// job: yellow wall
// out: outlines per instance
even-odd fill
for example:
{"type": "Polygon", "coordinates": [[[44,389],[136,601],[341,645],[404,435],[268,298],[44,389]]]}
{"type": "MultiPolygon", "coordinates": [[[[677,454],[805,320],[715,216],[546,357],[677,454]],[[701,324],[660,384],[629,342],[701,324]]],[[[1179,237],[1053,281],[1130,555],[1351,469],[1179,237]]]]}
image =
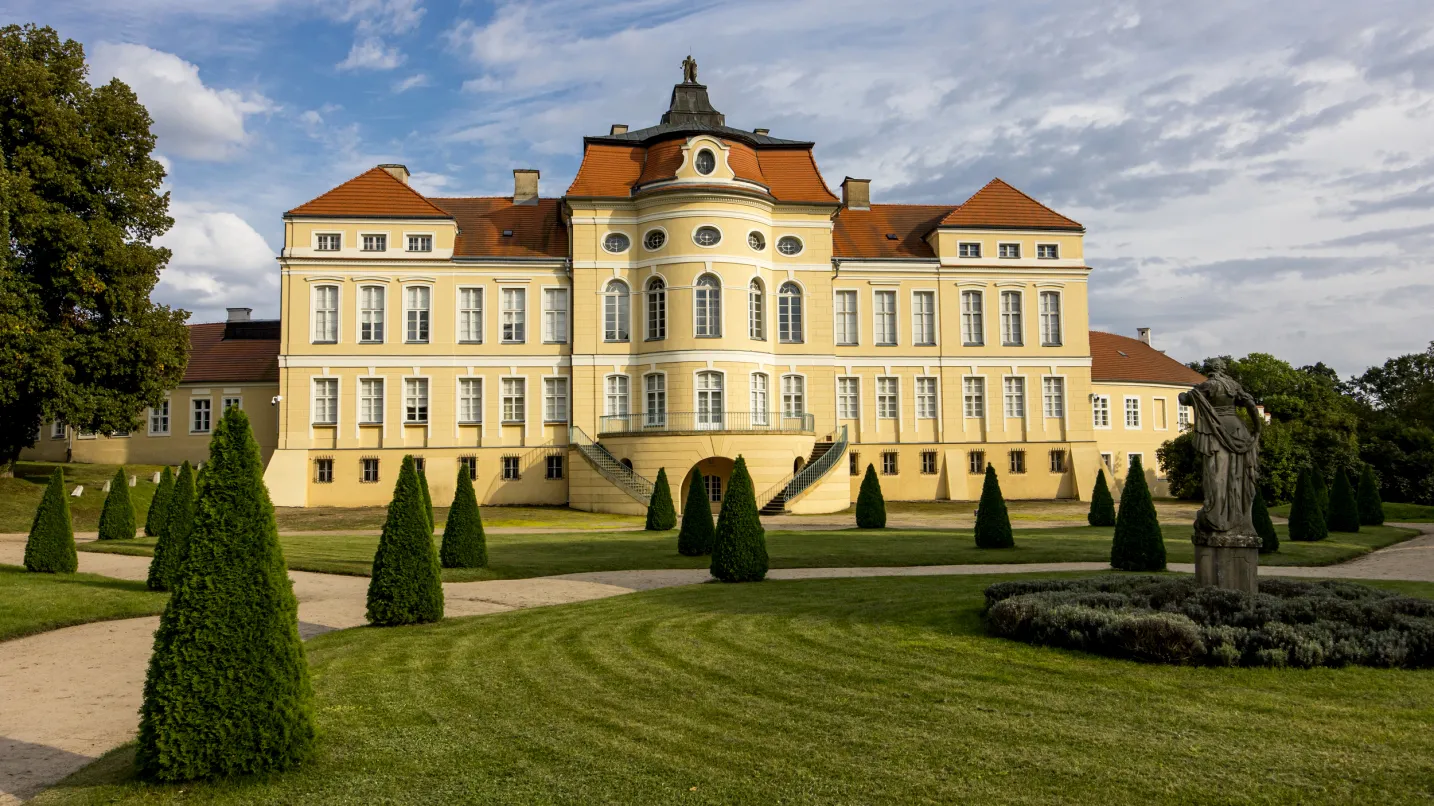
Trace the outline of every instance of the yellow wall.
{"type": "Polygon", "coordinates": [[[1160,447],[1180,434],[1178,394],[1189,390],[1190,386],[1122,383],[1096,383],[1092,393],[1109,399],[1111,414],[1109,428],[1096,428],[1095,433],[1101,457],[1115,481],[1117,491],[1122,487],[1128,472],[1130,454],[1141,454],[1147,482],[1155,496],[1169,496],[1168,479],[1156,456],[1160,447]],[[1139,402],[1138,426],[1127,426],[1125,408],[1127,398],[1139,402]]]}

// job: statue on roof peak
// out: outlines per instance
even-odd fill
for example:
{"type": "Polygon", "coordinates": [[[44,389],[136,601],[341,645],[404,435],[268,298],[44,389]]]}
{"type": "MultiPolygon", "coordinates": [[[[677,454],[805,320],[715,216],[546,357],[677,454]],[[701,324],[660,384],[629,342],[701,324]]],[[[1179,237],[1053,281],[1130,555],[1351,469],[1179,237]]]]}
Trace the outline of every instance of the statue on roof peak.
{"type": "Polygon", "coordinates": [[[684,78],[683,83],[697,83],[697,63],[690,54],[682,61],[682,66],[684,78]]]}

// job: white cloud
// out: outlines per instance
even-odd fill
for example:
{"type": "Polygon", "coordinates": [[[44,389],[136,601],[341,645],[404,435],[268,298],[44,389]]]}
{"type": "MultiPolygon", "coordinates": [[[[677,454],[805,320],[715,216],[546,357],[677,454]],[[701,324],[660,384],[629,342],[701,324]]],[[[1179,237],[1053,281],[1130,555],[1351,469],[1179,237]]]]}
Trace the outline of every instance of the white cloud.
{"type": "Polygon", "coordinates": [[[340,22],[355,22],[360,33],[385,33],[395,35],[405,34],[417,28],[425,12],[421,0],[339,0],[328,3],[331,15],[340,22]]]}
{"type": "Polygon", "coordinates": [[[419,73],[407,78],[395,82],[393,86],[393,91],[400,94],[412,89],[429,86],[432,82],[427,75],[423,73],[419,73]]]}
{"type": "Polygon", "coordinates": [[[223,321],[225,307],[253,307],[257,316],[278,316],[278,272],[274,251],[259,233],[238,214],[197,202],[173,201],[170,210],[175,226],[155,242],[173,251],[168,266],[161,274],[155,296],[158,301],[185,308],[192,312],[191,322],[223,321]]]}
{"type": "Polygon", "coordinates": [[[227,160],[236,156],[251,139],[244,125],[249,116],[275,111],[278,107],[262,94],[207,87],[200,78],[198,67],[172,54],[136,44],[101,42],[93,48],[90,59],[91,80],[100,85],[115,76],[130,86],[152,116],[159,149],[167,153],[198,160],[227,160]]]}
{"type": "Polygon", "coordinates": [[[376,36],[370,36],[354,43],[346,58],[335,66],[340,70],[351,70],[362,69],[385,70],[393,69],[401,65],[407,58],[396,46],[386,46],[383,40],[376,36]]]}
{"type": "Polygon", "coordinates": [[[454,178],[448,175],[434,172],[420,172],[410,174],[409,181],[410,186],[420,193],[426,196],[437,196],[452,193],[455,182],[454,178]]]}

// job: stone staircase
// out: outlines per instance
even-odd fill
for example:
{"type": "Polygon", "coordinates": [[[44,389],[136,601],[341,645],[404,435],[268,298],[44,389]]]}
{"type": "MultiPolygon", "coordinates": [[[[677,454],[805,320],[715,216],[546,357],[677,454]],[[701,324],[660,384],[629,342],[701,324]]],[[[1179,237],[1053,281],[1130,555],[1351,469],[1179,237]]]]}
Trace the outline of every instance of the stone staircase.
{"type": "Polygon", "coordinates": [[[827,475],[845,453],[848,445],[846,430],[845,425],[840,430],[815,443],[807,461],[803,468],[764,493],[767,499],[764,503],[759,497],[759,515],[771,516],[786,513],[786,503],[827,475]]]}
{"type": "Polygon", "coordinates": [[[620,462],[601,444],[592,440],[582,429],[576,426],[570,426],[569,441],[571,447],[578,451],[587,462],[591,466],[601,475],[644,507],[649,506],[655,484],[620,462]]]}

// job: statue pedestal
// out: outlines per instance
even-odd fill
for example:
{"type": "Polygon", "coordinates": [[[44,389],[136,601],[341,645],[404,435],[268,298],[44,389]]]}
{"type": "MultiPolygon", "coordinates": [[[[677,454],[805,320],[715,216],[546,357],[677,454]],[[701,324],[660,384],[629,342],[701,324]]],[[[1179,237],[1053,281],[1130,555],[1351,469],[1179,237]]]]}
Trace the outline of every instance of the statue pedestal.
{"type": "Polygon", "coordinates": [[[1211,586],[1254,593],[1258,590],[1258,559],[1261,540],[1258,536],[1221,534],[1217,535],[1204,535],[1197,533],[1192,537],[1195,553],[1195,570],[1197,583],[1202,586],[1211,586]]]}

